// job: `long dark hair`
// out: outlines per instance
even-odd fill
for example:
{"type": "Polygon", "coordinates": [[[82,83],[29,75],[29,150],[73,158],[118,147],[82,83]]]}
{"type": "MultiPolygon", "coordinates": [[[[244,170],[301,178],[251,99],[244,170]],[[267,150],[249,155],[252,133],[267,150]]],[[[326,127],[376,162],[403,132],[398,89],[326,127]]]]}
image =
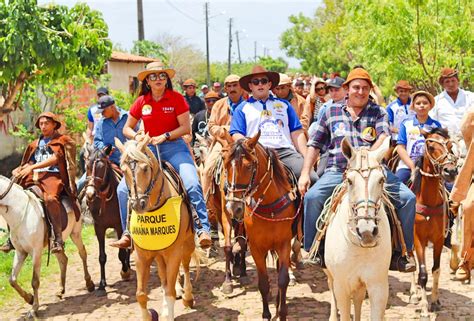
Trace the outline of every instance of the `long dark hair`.
{"type": "MultiPolygon", "coordinates": [[[[147,82],[147,81],[146,77],[142,82],[140,88],[138,96],[140,96],[148,94],[151,90],[147,82]]],[[[173,90],[173,85],[171,80],[168,76],[167,81],[167,82],[165,86],[167,90],[168,89],[173,90]]]]}

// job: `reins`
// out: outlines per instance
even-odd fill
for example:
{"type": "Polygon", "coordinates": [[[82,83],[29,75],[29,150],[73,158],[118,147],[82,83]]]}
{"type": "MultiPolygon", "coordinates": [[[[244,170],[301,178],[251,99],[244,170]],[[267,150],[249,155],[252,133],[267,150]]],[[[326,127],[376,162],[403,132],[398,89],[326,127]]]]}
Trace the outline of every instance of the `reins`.
{"type": "Polygon", "coordinates": [[[7,188],[0,196],[0,200],[4,199],[6,196],[10,191],[12,187],[16,182],[18,178],[15,176],[13,176],[10,180],[9,184],[7,188]]]}

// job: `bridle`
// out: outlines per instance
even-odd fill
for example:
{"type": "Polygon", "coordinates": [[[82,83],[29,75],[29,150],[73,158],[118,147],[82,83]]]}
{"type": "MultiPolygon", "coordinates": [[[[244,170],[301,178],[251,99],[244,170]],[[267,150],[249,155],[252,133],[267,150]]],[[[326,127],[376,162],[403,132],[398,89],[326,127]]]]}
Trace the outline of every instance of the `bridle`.
{"type": "Polygon", "coordinates": [[[103,155],[100,155],[103,157],[96,157],[92,164],[92,172],[90,176],[88,176],[88,181],[85,188],[91,187],[97,190],[97,196],[102,200],[107,202],[111,200],[114,195],[114,191],[110,189],[111,184],[109,183],[104,189],[100,189],[103,187],[111,167],[111,163],[109,159],[103,155]],[[104,162],[104,172],[102,177],[96,175],[96,170],[98,162],[104,162]]]}
{"type": "Polygon", "coordinates": [[[449,139],[441,140],[434,138],[426,138],[425,143],[425,152],[434,169],[434,174],[428,173],[420,169],[420,173],[425,176],[432,177],[440,177],[441,169],[445,166],[449,164],[453,165],[455,168],[457,165],[457,158],[451,151],[450,153],[448,145],[451,141],[449,139]],[[428,142],[433,142],[442,146],[443,152],[439,157],[433,157],[429,151],[428,146],[428,142]]]}

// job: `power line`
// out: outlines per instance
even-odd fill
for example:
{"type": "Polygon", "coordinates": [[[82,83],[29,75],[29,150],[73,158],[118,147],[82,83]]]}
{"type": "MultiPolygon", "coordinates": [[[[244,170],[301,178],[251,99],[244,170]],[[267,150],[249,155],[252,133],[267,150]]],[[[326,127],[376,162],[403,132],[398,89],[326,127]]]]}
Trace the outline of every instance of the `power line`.
{"type": "Polygon", "coordinates": [[[166,3],[176,10],[177,11],[189,19],[199,24],[203,24],[201,23],[203,22],[196,19],[187,13],[183,11],[178,7],[173,4],[170,0],[166,0],[166,3]]]}

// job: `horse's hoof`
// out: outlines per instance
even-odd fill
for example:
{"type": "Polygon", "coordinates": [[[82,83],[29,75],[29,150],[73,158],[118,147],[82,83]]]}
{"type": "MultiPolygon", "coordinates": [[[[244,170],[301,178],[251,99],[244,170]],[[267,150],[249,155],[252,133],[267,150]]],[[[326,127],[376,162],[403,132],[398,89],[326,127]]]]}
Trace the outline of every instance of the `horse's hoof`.
{"type": "Polygon", "coordinates": [[[430,308],[430,312],[436,312],[441,310],[441,306],[439,300],[435,302],[433,302],[431,303],[430,308]]]}
{"type": "Polygon", "coordinates": [[[150,312],[151,320],[153,321],[157,321],[159,320],[159,316],[157,312],[158,311],[156,311],[153,309],[148,309],[149,314],[150,312]]]}
{"type": "Polygon", "coordinates": [[[431,321],[431,319],[429,315],[422,314],[421,316],[420,314],[420,321],[431,321]]]}
{"type": "Polygon", "coordinates": [[[251,282],[250,283],[250,278],[246,275],[244,276],[240,276],[239,281],[240,285],[242,286],[246,286],[250,284],[251,282]]]}
{"type": "Polygon", "coordinates": [[[120,271],[121,279],[125,281],[130,279],[131,273],[130,274],[130,269],[126,270],[128,271],[121,271],[121,273],[120,271]]]}
{"type": "Polygon", "coordinates": [[[106,296],[107,293],[105,289],[101,289],[99,288],[95,291],[95,295],[98,297],[102,297],[106,296]]]}
{"type": "Polygon", "coordinates": [[[235,277],[240,276],[241,272],[240,266],[236,265],[233,265],[232,271],[232,275],[235,277]]]}
{"type": "Polygon", "coordinates": [[[65,290],[58,290],[60,291],[56,292],[56,297],[59,297],[57,298],[62,299],[65,292],[65,290]]]}
{"type": "Polygon", "coordinates": [[[295,286],[296,284],[296,279],[294,278],[290,278],[289,283],[288,285],[291,286],[295,286]]]}
{"type": "Polygon", "coordinates": [[[25,317],[25,319],[30,319],[34,320],[38,319],[38,312],[34,310],[30,310],[25,317]]]}
{"type": "Polygon", "coordinates": [[[33,305],[34,301],[34,298],[32,294],[28,293],[27,292],[25,299],[24,297],[25,302],[26,302],[31,305],[33,305]]]}
{"type": "Polygon", "coordinates": [[[224,284],[222,286],[222,292],[227,295],[232,294],[233,290],[233,287],[232,282],[224,282],[224,284]]]}
{"type": "Polygon", "coordinates": [[[188,300],[183,299],[183,305],[188,308],[191,308],[191,310],[194,306],[194,299],[188,300]]]}
{"type": "Polygon", "coordinates": [[[180,289],[176,289],[176,298],[177,300],[182,298],[184,293],[182,288],[178,288],[180,289]]]}
{"type": "Polygon", "coordinates": [[[412,304],[417,305],[419,303],[419,299],[417,295],[415,294],[414,294],[410,296],[409,303],[412,304]]]}
{"type": "Polygon", "coordinates": [[[91,293],[92,292],[95,290],[95,286],[93,282],[92,281],[88,281],[87,283],[86,281],[86,285],[87,291],[91,293]]]}

